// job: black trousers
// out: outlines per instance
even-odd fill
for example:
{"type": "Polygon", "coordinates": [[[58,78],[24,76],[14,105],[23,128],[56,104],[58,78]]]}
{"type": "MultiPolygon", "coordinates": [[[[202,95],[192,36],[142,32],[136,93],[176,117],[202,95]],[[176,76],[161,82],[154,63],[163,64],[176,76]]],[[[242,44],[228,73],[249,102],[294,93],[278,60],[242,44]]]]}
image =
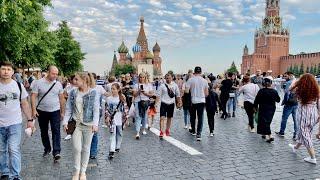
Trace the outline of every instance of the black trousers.
{"type": "Polygon", "coordinates": [[[61,144],[60,139],[61,141],[60,126],[61,122],[60,117],[60,110],[52,112],[47,112],[39,110],[37,110],[39,114],[39,115],[38,119],[40,128],[41,136],[42,143],[44,147],[44,151],[47,152],[51,152],[52,149],[51,146],[48,132],[49,128],[49,122],[51,127],[52,135],[53,155],[56,156],[54,155],[60,154],[61,150],[61,144]]]}
{"type": "Polygon", "coordinates": [[[254,128],[254,104],[250,103],[252,102],[246,101],[244,103],[244,108],[247,114],[249,120],[249,124],[248,125],[252,128],[250,129],[254,128]]]}
{"type": "Polygon", "coordinates": [[[227,115],[227,113],[226,109],[227,103],[229,99],[229,94],[221,93],[220,96],[221,106],[223,113],[223,115],[227,115]]]}
{"type": "Polygon", "coordinates": [[[210,133],[213,133],[214,129],[215,116],[215,112],[211,110],[211,112],[208,108],[207,111],[207,116],[209,128],[210,133]]]}
{"type": "Polygon", "coordinates": [[[190,110],[190,120],[192,131],[194,134],[196,131],[195,127],[196,121],[196,117],[198,117],[197,131],[197,135],[201,135],[203,124],[203,115],[204,111],[205,103],[198,103],[196,104],[192,104],[190,110]]]}

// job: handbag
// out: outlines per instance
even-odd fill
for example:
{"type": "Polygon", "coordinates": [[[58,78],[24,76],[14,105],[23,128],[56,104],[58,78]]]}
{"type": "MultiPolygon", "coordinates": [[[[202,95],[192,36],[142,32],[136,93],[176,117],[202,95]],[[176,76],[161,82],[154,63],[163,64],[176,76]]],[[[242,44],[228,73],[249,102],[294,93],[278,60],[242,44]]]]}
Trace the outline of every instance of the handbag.
{"type": "Polygon", "coordinates": [[[229,93],[229,97],[232,98],[236,97],[235,96],[235,93],[229,93]]]}
{"type": "Polygon", "coordinates": [[[72,117],[70,121],[68,121],[68,123],[67,127],[68,127],[67,131],[66,131],[68,135],[72,135],[75,130],[76,126],[76,122],[72,117]]]}
{"type": "Polygon", "coordinates": [[[55,86],[56,82],[54,82],[54,83],[42,97],[39,101],[37,106],[36,107],[37,110],[39,106],[42,101],[53,88],[55,86]]]}
{"type": "Polygon", "coordinates": [[[167,84],[165,84],[165,85],[167,89],[168,95],[170,98],[174,98],[175,97],[175,93],[169,88],[167,84]]]}

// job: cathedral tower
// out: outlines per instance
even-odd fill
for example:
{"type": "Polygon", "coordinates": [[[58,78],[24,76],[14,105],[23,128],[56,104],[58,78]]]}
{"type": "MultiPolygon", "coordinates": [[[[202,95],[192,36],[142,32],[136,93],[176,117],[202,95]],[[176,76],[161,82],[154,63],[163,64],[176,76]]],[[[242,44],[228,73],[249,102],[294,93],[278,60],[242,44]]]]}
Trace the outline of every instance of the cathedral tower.
{"type": "Polygon", "coordinates": [[[141,17],[140,20],[141,26],[140,24],[140,29],[139,34],[137,40],[137,45],[138,43],[141,47],[141,59],[145,59],[146,56],[148,52],[148,44],[144,29],[144,17],[141,17]]]}

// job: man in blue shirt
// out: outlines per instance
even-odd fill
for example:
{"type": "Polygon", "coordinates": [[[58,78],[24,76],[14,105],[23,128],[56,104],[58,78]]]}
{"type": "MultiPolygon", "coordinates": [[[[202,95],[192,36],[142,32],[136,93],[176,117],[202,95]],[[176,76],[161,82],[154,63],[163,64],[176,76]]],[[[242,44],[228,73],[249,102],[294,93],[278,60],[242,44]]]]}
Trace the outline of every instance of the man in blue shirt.
{"type": "Polygon", "coordinates": [[[296,115],[296,111],[298,106],[298,103],[295,94],[289,90],[292,84],[295,80],[295,78],[292,72],[286,72],[284,76],[284,77],[286,81],[284,85],[285,94],[282,103],[282,105],[284,105],[282,117],[280,132],[276,132],[279,136],[284,137],[284,133],[286,128],[287,121],[291,113],[293,120],[294,126],[294,130],[293,139],[297,138],[296,137],[297,129],[296,115]]]}

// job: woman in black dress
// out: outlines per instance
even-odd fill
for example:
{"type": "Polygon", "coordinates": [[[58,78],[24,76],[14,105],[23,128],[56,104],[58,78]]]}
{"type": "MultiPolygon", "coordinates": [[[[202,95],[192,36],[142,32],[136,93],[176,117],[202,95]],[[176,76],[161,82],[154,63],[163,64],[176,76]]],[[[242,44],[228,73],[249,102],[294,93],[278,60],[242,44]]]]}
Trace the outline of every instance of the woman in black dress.
{"type": "Polygon", "coordinates": [[[270,124],[271,124],[276,108],[276,102],[280,103],[280,98],[276,90],[275,90],[271,87],[272,83],[272,80],[265,78],[263,84],[264,88],[259,90],[254,103],[255,107],[259,109],[257,128],[257,133],[262,135],[262,138],[266,138],[266,142],[270,142],[274,141],[274,139],[271,134],[270,124]]]}

